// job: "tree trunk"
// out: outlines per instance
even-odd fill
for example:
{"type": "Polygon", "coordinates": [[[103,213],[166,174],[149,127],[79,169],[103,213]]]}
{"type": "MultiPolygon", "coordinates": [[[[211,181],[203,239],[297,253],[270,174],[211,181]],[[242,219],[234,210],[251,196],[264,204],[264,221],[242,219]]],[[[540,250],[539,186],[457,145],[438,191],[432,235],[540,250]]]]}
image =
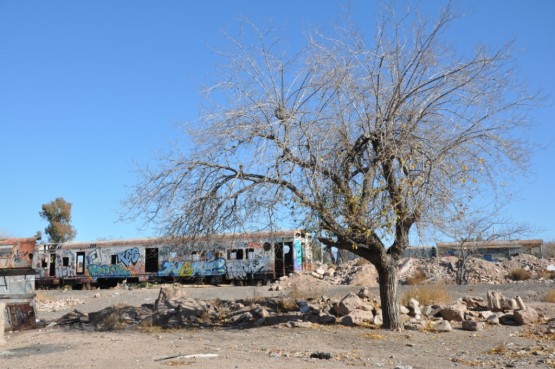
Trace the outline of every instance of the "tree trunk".
{"type": "Polygon", "coordinates": [[[402,330],[402,325],[400,317],[400,312],[397,295],[398,283],[398,268],[394,260],[390,260],[384,265],[376,265],[379,277],[380,297],[382,310],[383,324],[383,329],[398,330],[402,330]]]}

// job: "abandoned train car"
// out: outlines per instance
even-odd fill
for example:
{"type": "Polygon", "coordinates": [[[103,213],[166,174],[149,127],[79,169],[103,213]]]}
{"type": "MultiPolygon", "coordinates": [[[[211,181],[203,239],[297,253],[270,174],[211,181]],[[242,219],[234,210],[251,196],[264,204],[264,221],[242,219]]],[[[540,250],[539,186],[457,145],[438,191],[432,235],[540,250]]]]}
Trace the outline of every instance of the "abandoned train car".
{"type": "Polygon", "coordinates": [[[304,232],[299,230],[239,235],[223,235],[194,240],[162,238],[114,241],[102,241],[91,243],[66,243],[55,245],[39,245],[35,266],[37,273],[37,285],[82,285],[86,284],[113,285],[124,280],[128,282],[160,281],[165,282],[203,279],[213,284],[223,282],[246,281],[250,282],[274,279],[295,271],[310,270],[312,262],[311,237],[304,232]]]}

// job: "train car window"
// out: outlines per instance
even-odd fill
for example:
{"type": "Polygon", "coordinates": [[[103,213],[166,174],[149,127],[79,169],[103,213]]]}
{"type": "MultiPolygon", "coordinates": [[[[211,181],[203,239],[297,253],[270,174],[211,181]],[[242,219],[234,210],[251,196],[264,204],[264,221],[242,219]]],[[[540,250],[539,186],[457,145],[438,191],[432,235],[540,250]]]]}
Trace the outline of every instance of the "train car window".
{"type": "Polygon", "coordinates": [[[117,264],[117,255],[111,255],[111,263],[112,265],[117,264]]]}
{"type": "Polygon", "coordinates": [[[194,261],[198,261],[200,258],[200,257],[196,251],[193,251],[191,255],[192,256],[192,260],[194,261]]]}
{"type": "Polygon", "coordinates": [[[47,262],[46,257],[44,257],[41,261],[41,266],[42,268],[46,268],[48,265],[48,260],[47,262]]]}
{"type": "Polygon", "coordinates": [[[69,257],[63,257],[62,260],[62,266],[66,267],[69,266],[69,257]]]}
{"type": "Polygon", "coordinates": [[[1,245],[0,248],[0,258],[11,258],[12,250],[13,246],[11,245],[1,245]]]}
{"type": "Polygon", "coordinates": [[[84,274],[84,265],[85,253],[83,252],[78,252],[77,255],[76,270],[76,274],[80,274],[80,275],[84,274]]]}
{"type": "Polygon", "coordinates": [[[237,256],[236,250],[235,249],[233,250],[228,250],[228,260],[235,260],[237,256]]]}
{"type": "Polygon", "coordinates": [[[247,259],[251,260],[255,258],[254,251],[254,249],[252,248],[250,248],[246,250],[247,252],[247,259]]]}
{"type": "Polygon", "coordinates": [[[243,254],[244,250],[242,249],[237,249],[236,256],[237,254],[236,259],[238,260],[242,260],[243,258],[243,254]]]}
{"type": "Polygon", "coordinates": [[[264,252],[265,250],[266,252],[271,251],[272,247],[271,243],[267,242],[266,241],[263,245],[264,252]]]}

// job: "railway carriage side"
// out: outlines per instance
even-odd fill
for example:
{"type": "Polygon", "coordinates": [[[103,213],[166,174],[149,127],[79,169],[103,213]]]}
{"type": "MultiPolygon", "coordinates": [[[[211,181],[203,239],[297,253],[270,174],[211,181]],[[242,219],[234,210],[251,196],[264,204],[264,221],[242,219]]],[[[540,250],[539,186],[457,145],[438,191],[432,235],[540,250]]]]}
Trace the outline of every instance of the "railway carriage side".
{"type": "Polygon", "coordinates": [[[37,283],[44,285],[62,285],[67,284],[81,286],[85,284],[114,285],[124,280],[128,282],[156,281],[169,282],[183,282],[201,279],[213,284],[240,281],[254,282],[275,279],[292,272],[311,268],[310,238],[302,231],[277,232],[242,235],[224,235],[198,240],[193,243],[182,239],[154,239],[111,241],[92,243],[69,243],[57,245],[39,245],[38,256],[36,260],[37,283]]]}

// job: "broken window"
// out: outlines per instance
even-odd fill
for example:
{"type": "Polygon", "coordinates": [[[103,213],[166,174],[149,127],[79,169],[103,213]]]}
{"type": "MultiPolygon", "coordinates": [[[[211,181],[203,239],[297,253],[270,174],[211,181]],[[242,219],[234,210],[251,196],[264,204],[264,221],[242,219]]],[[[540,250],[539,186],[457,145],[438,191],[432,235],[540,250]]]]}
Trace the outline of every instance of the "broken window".
{"type": "Polygon", "coordinates": [[[69,266],[69,257],[62,257],[62,266],[66,267],[69,266]]]}
{"type": "Polygon", "coordinates": [[[237,249],[236,252],[236,259],[238,260],[242,260],[244,255],[244,250],[242,249],[237,249]]]}
{"type": "Polygon", "coordinates": [[[78,252],[77,255],[76,270],[76,274],[80,274],[80,275],[84,274],[84,265],[85,253],[83,252],[78,252]]]}
{"type": "Polygon", "coordinates": [[[1,245],[0,248],[0,258],[11,258],[12,256],[12,245],[1,245]]]}
{"type": "Polygon", "coordinates": [[[247,259],[251,260],[255,258],[254,251],[254,249],[252,248],[250,248],[246,250],[247,252],[247,259]]]}
{"type": "Polygon", "coordinates": [[[111,263],[112,265],[117,264],[117,259],[118,259],[117,255],[111,255],[111,263]]]}

